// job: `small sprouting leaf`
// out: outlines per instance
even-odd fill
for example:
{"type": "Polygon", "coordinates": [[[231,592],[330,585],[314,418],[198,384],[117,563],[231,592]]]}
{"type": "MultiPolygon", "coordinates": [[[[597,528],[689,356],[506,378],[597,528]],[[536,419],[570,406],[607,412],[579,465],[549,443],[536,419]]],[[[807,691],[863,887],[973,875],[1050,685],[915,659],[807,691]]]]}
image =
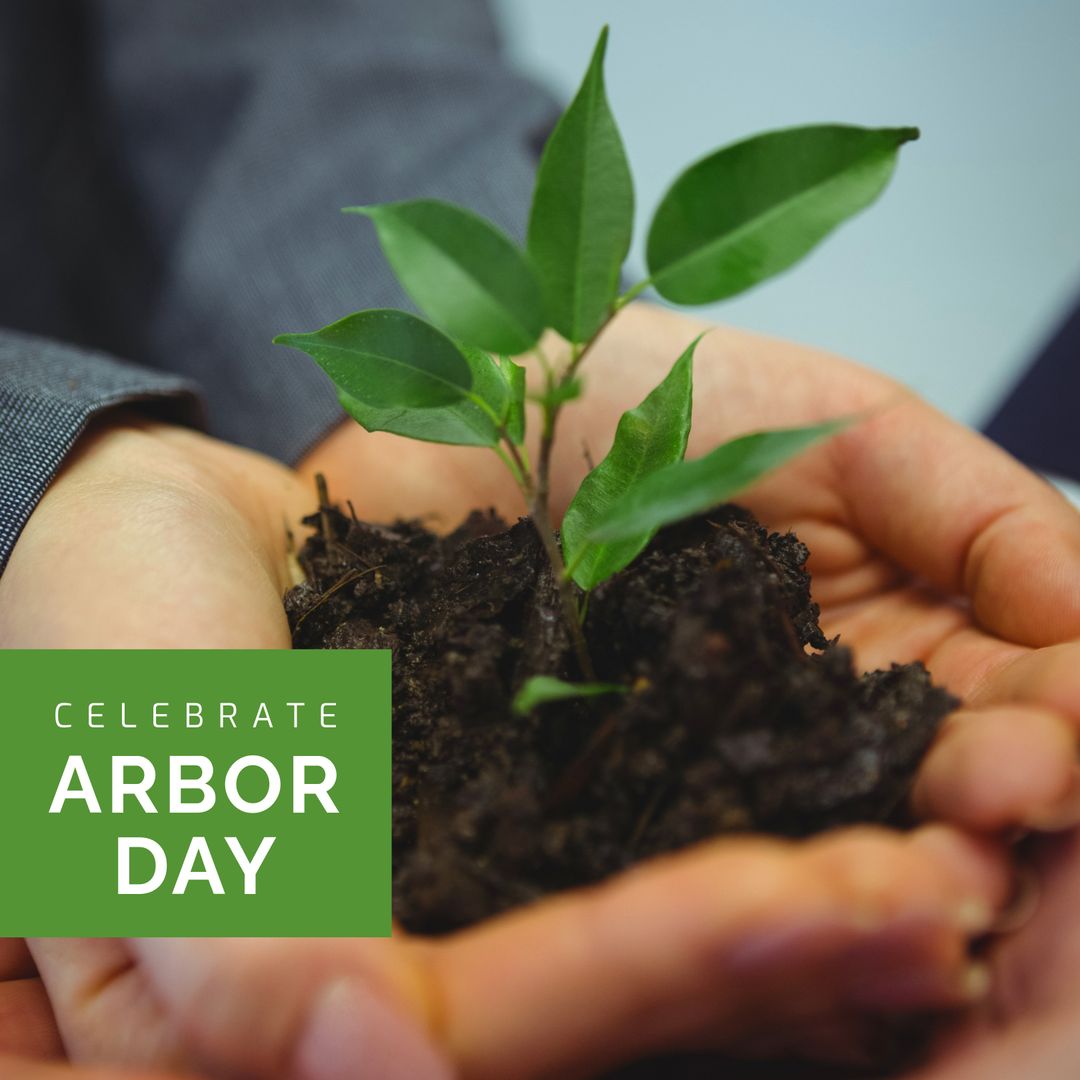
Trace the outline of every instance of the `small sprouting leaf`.
{"type": "Polygon", "coordinates": [[[531,399],[543,406],[550,408],[575,400],[581,396],[584,390],[584,385],[580,377],[574,377],[565,381],[561,381],[547,390],[531,395],[531,399]]]}
{"type": "Polygon", "coordinates": [[[398,310],[377,309],[359,312],[312,333],[281,334],[273,341],[306,352],[321,366],[341,392],[369,406],[384,408],[430,408],[460,401],[473,387],[470,365],[455,343],[422,319],[398,310]]]}
{"type": "Polygon", "coordinates": [[[569,341],[581,343],[591,338],[607,316],[617,294],[620,269],[630,246],[633,222],[633,184],[623,145],[605,93],[603,67],[608,30],[603,28],[580,89],[548,139],[539,165],[528,230],[528,251],[539,276],[551,325],[569,341]]]}
{"type": "Polygon", "coordinates": [[[529,677],[513,699],[513,711],[520,715],[526,715],[540,705],[561,700],[627,693],[629,688],[619,684],[594,682],[588,683],[569,683],[555,677],[542,675],[529,677]]]}
{"type": "Polygon", "coordinates": [[[501,439],[495,418],[510,424],[513,405],[506,377],[492,358],[480,350],[462,346],[462,351],[472,372],[473,386],[469,396],[449,405],[431,408],[382,408],[365,404],[340,391],[338,396],[343,408],[365,429],[372,432],[382,431],[422,441],[469,446],[496,447],[501,439]]]}
{"type": "Polygon", "coordinates": [[[785,461],[850,424],[850,419],[839,419],[811,426],[759,432],[740,437],[720,446],[704,457],[676,463],[647,476],[627,491],[596,524],[589,537],[594,542],[622,540],[706,511],[724,502],[785,461]]]}
{"type": "Polygon", "coordinates": [[[592,540],[591,531],[638,481],[662,468],[683,460],[690,430],[692,406],[692,363],[700,336],[687,347],[664,380],[637,407],[622,414],[610,452],[584,479],[564,516],[561,529],[564,558],[575,582],[587,592],[632,562],[654,535],[655,527],[647,526],[638,532],[613,541],[592,540]]]}
{"type": "Polygon", "coordinates": [[[499,369],[505,381],[507,392],[507,398],[504,424],[507,435],[514,444],[519,445],[524,441],[525,427],[526,372],[524,367],[517,364],[506,355],[499,360],[499,369]]]}
{"type": "Polygon", "coordinates": [[[542,296],[537,278],[525,254],[492,223],[466,209],[436,199],[421,199],[380,205],[345,208],[345,212],[365,215],[373,221],[385,256],[409,295],[432,320],[454,338],[496,353],[518,354],[535,345],[545,325],[542,296]]]}
{"type": "Polygon", "coordinates": [[[841,125],[816,125],[776,131],[753,137],[719,150],[691,166],[677,178],[660,203],[650,227],[647,244],[647,260],[652,283],[661,296],[676,303],[702,304],[730,297],[788,268],[811,250],[837,225],[874,201],[890,180],[900,145],[918,137],[917,128],[871,129],[841,125]]]}

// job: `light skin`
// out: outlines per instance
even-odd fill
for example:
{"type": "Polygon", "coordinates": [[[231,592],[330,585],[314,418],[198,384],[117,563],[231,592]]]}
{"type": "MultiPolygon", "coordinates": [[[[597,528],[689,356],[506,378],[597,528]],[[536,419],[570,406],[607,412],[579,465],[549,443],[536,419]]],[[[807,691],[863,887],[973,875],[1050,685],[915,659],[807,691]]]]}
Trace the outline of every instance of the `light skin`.
{"type": "MultiPolygon", "coordinates": [[[[31,945],[68,1051],[77,1059],[182,1068],[198,1063],[268,1074],[275,1069],[322,1080],[349,1051],[333,1024],[313,1025],[313,1017],[391,1008],[420,1048],[424,1031],[464,1077],[582,1076],[622,1055],[707,1042],[761,1050],[777,1030],[792,1032],[803,1049],[824,1054],[857,1042],[858,1016],[868,1011],[958,1005],[983,989],[966,956],[966,943],[1006,902],[1012,884],[1002,849],[988,837],[1018,828],[1064,828],[1080,819],[1076,757],[1080,698],[1080,518],[1055,492],[1010,459],[879,375],[812,351],[718,328],[697,348],[693,454],[747,430],[865,412],[863,422],[767,479],[743,500],[773,529],[794,528],[813,550],[811,568],[826,634],[840,633],[864,668],[919,658],[965,701],[924,764],[914,795],[919,811],[947,822],[901,838],[873,829],[833,835],[798,846],[757,839],[720,841],[642,868],[601,887],[560,897],[442,941],[201,943],[36,941],[31,945]],[[249,1002],[228,1024],[206,1002],[249,1002]],[[283,1018],[264,1039],[243,1030],[267,1016],[283,1018]]],[[[494,505],[509,517],[521,512],[519,497],[498,461],[481,451],[425,446],[342,426],[293,471],[193,433],[119,414],[90,434],[33,516],[0,583],[0,646],[287,646],[280,596],[291,579],[283,526],[312,508],[312,473],[326,473],[332,493],[372,519],[431,514],[448,528],[472,505],[494,505]]],[[[586,470],[583,442],[599,461],[622,410],[639,402],[701,328],[680,316],[634,304],[605,331],[587,365],[588,393],[562,414],[552,494],[558,512],[586,470]]],[[[1059,964],[1038,966],[1021,981],[1012,975],[1048,932],[1041,915],[995,954],[993,1002],[1011,984],[1008,1025],[973,1027],[962,1049],[943,1050],[932,1080],[961,1080],[977,1054],[985,1077],[1012,1051],[1014,1035],[1080,1004],[1059,964]],[[1053,990],[1040,991],[1045,967],[1055,970],[1053,990]]],[[[58,1048],[41,990],[30,977],[2,984],[0,1048],[32,1058],[58,1048]]],[[[1080,853],[1067,846],[1048,856],[1046,897],[1080,874],[1080,853]]],[[[1053,932],[1080,940],[1080,928],[1061,904],[1053,932]]],[[[33,974],[27,954],[13,943],[6,970],[33,974]]],[[[428,1076],[442,1076],[439,1058],[427,1057],[428,1076]]]]}

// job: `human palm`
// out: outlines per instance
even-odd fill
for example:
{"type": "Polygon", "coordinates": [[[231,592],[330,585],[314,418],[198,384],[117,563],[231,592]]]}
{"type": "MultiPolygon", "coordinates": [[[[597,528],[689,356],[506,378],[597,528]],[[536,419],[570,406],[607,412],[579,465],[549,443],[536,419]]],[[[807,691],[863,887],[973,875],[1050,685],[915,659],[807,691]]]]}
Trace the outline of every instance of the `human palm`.
{"type": "MultiPolygon", "coordinates": [[[[740,497],[770,529],[792,529],[809,545],[813,589],[826,635],[839,635],[865,669],[914,660],[925,661],[935,679],[965,700],[920,778],[917,799],[924,810],[982,830],[1021,822],[1050,826],[1080,819],[1080,807],[1068,798],[1077,782],[1073,749],[1080,717],[1080,584],[1080,515],[1059,494],[1003,452],[891,381],[865,368],[821,352],[724,328],[713,328],[696,349],[692,456],[749,430],[856,416],[853,427],[790,463],[740,497]]],[[[329,475],[333,492],[352,499],[359,513],[376,520],[401,515],[430,516],[449,528],[471,507],[493,505],[510,519],[525,509],[497,460],[474,450],[411,443],[345,426],[305,463],[329,475]]],[[[587,394],[562,413],[555,456],[552,497],[557,514],[568,504],[591,460],[606,453],[622,411],[640,401],[704,325],[649,305],[633,305],[615,317],[583,367],[587,394]]]]}
{"type": "MultiPolygon", "coordinates": [[[[795,530],[810,548],[813,591],[826,635],[838,635],[864,669],[921,659],[937,681],[964,699],[921,769],[914,796],[917,809],[985,834],[1011,828],[1060,829],[1080,822],[1080,786],[1075,747],[1080,714],[1080,516],[1059,494],[995,447],[881,376],[831,356],[731,330],[715,329],[699,344],[695,368],[695,415],[690,454],[750,430],[854,414],[860,421],[845,433],[780,470],[741,498],[769,527],[795,530]]],[[[601,338],[586,367],[587,397],[563,414],[552,495],[557,508],[567,505],[588,464],[605,452],[621,411],[640,400],[702,326],[670,313],[640,306],[623,312],[601,338]]],[[[472,452],[442,451],[438,459],[425,460],[426,449],[407,447],[405,468],[425,477],[420,491],[403,499],[401,486],[384,502],[378,488],[350,489],[349,460],[379,450],[381,438],[344,428],[318,464],[372,516],[432,512],[448,525],[470,505],[491,503],[508,515],[519,511],[514,491],[493,465],[477,462],[472,452]]],[[[1026,949],[1031,930],[991,954],[995,970],[1026,949]]]]}
{"type": "MultiPolygon", "coordinates": [[[[327,980],[346,980],[368,1009],[402,1016],[398,1043],[418,1046],[425,1029],[466,1077],[581,1074],[635,1053],[704,1043],[759,1047],[776,1033],[816,1051],[814,1033],[865,1011],[956,1006],[980,988],[965,958],[968,937],[984,929],[1009,888],[997,845],[937,826],[904,839],[874,829],[795,845],[752,839],[714,842],[633,872],[600,889],[552,900],[437,943],[398,937],[393,942],[202,944],[37,941],[33,946],[69,1051],[81,1059],[184,1065],[193,1060],[248,1073],[271,1072],[300,1052],[293,1036],[327,980]]],[[[977,830],[1062,823],[1075,813],[1075,726],[1080,707],[1071,637],[1080,625],[1080,534],[1075,513],[1039,481],[997,451],[874,374],[830,357],[731,331],[715,330],[698,347],[692,454],[750,429],[860,412],[862,422],[760,484],[745,500],[771,528],[795,528],[813,550],[811,566],[826,633],[840,633],[864,667],[922,657],[937,678],[968,701],[926,761],[916,792],[920,809],[977,830]]],[[[16,550],[0,620],[7,643],[120,644],[150,632],[154,644],[280,645],[288,642],[278,599],[287,579],[282,523],[309,508],[312,472],[326,473],[334,498],[350,499],[361,516],[431,515],[449,527],[474,505],[494,505],[509,517],[522,509],[498,462],[478,451],[409,443],[348,426],[336,431],[302,463],[301,478],[261,460],[203,439],[194,502],[186,465],[164,471],[195,529],[176,534],[145,528],[147,485],[96,485],[59,507],[96,506],[103,490],[120,500],[104,518],[132,543],[123,574],[43,636],[33,602],[45,589],[86,588],[85,552],[16,550]],[[195,551],[224,555],[228,571],[176,582],[167,574],[195,551]],[[170,581],[167,621],[145,612],[148,587],[170,581]]],[[[686,319],[643,306],[625,310],[600,340],[585,369],[590,392],[563,414],[554,474],[553,501],[565,507],[591,456],[601,456],[623,408],[637,404],[699,329],[686,319]]],[[[186,444],[202,437],[171,432],[165,439],[186,444]]]]}
{"type": "Polygon", "coordinates": [[[995,945],[990,955],[994,976],[993,991],[985,1002],[944,1035],[927,1065],[911,1074],[906,1080],[1009,1080],[1024,1075],[1044,1080],[1072,1080],[1080,1054],[1080,982],[1076,975],[1080,954],[1080,921],[1076,914],[1076,897],[1080,891],[1080,833],[1073,831],[1039,841],[1030,852],[1033,870],[1038,871],[1038,904],[1018,929],[995,945]]]}

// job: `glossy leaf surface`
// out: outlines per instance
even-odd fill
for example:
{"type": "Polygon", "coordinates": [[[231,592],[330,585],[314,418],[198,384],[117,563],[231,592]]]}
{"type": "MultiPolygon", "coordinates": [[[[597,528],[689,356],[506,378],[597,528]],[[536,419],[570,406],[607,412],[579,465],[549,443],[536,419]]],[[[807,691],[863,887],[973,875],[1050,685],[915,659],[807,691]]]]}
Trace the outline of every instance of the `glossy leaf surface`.
{"type": "Polygon", "coordinates": [[[306,352],[320,365],[341,392],[365,404],[381,408],[428,408],[460,401],[472,388],[472,372],[464,355],[454,342],[422,319],[402,311],[378,309],[359,312],[312,333],[282,334],[274,342],[306,352]]]}
{"type": "Polygon", "coordinates": [[[849,420],[843,419],[810,426],[753,433],[728,442],[703,457],[674,464],[649,475],[629,489],[597,523],[591,534],[592,541],[614,541],[636,536],[645,529],[655,529],[706,511],[725,502],[748,487],[765,474],[816,443],[848,426],[849,420]]]}
{"type": "Polygon", "coordinates": [[[678,359],[665,379],[635,408],[622,414],[610,452],[584,479],[565,514],[561,529],[564,557],[575,582],[587,592],[629,564],[649,542],[656,530],[649,525],[635,534],[608,541],[592,540],[589,535],[634,485],[647,476],[684,458],[691,423],[693,354],[700,337],[694,340],[678,359]]]}
{"type": "Polygon", "coordinates": [[[407,292],[429,318],[454,338],[496,353],[518,354],[534,346],[546,324],[539,283],[526,255],[492,223],[464,208],[435,199],[420,199],[372,206],[346,208],[345,212],[366,215],[374,223],[384,254],[407,292]]]}
{"type": "Polygon", "coordinates": [[[630,246],[633,223],[633,184],[622,141],[606,96],[602,69],[608,31],[603,29],[581,87],[548,140],[539,165],[528,231],[528,250],[541,282],[550,325],[571,342],[584,342],[593,336],[607,317],[617,294],[620,269],[630,246]]]}
{"type": "Polygon", "coordinates": [[[504,422],[507,435],[518,446],[524,441],[526,420],[525,416],[526,376],[525,368],[517,364],[508,357],[503,356],[499,362],[499,369],[506,387],[507,399],[504,415],[504,422]]]}
{"type": "Polygon", "coordinates": [[[495,447],[499,441],[499,430],[493,416],[503,419],[509,428],[513,411],[510,388],[504,374],[494,360],[481,350],[461,347],[472,372],[473,384],[470,396],[447,406],[421,409],[399,408],[382,408],[365,404],[339,390],[339,399],[345,411],[368,431],[382,431],[422,441],[469,446],[495,447]],[[483,400],[488,408],[478,405],[475,399],[483,400]]]}
{"type": "Polygon", "coordinates": [[[753,137],[717,151],[683,171],[662,199],[651,224],[647,244],[647,259],[651,282],[663,298],[682,304],[702,304],[733,296],[782,271],[803,257],[840,223],[872,203],[885,188],[893,172],[900,145],[919,136],[916,128],[872,129],[832,124],[785,129],[753,137]]]}
{"type": "Polygon", "coordinates": [[[513,703],[513,710],[520,715],[526,715],[540,705],[562,700],[591,697],[627,692],[627,688],[618,684],[604,683],[572,683],[550,676],[534,676],[527,679],[515,697],[513,703]]]}

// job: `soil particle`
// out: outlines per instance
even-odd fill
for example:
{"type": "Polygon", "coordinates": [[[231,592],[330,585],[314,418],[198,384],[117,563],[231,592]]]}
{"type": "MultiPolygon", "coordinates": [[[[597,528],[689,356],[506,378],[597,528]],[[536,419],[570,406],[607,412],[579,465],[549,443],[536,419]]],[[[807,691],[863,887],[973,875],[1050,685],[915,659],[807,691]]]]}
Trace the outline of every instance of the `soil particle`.
{"type": "Polygon", "coordinates": [[[633,687],[629,694],[547,705],[524,719],[509,709],[515,690],[532,673],[576,678],[574,659],[542,548],[528,520],[508,526],[491,513],[474,512],[454,533],[440,538],[413,520],[378,527],[327,509],[307,521],[318,528],[300,555],[308,579],[285,598],[297,647],[393,649],[394,655],[394,911],[406,929],[442,934],[557,890],[597,881],[641,859],[725,832],[761,831],[796,837],[853,822],[903,822],[905,797],[917,765],[954,700],[917,663],[857,676],[847,649],[822,637],[805,567],[808,551],[794,535],[769,534],[744,509],[728,506],[661,532],[635,564],[598,588],[589,600],[585,631],[599,678],[633,687]]]}

